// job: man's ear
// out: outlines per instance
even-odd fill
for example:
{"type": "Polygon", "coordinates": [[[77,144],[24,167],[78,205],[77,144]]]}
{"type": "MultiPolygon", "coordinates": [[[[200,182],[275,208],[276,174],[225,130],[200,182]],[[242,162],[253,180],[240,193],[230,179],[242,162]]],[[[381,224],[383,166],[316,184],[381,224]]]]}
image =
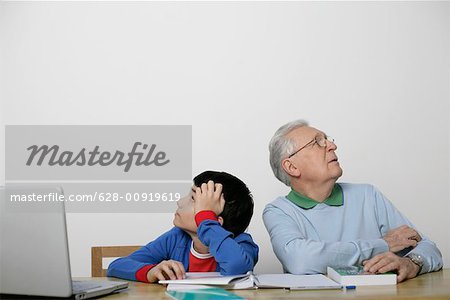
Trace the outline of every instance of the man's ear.
{"type": "Polygon", "coordinates": [[[286,173],[292,177],[300,177],[301,174],[300,169],[291,162],[290,159],[284,159],[281,164],[283,169],[286,173]]]}
{"type": "Polygon", "coordinates": [[[224,222],[224,221],[222,217],[220,215],[218,218],[218,222],[219,222],[222,227],[224,222]]]}

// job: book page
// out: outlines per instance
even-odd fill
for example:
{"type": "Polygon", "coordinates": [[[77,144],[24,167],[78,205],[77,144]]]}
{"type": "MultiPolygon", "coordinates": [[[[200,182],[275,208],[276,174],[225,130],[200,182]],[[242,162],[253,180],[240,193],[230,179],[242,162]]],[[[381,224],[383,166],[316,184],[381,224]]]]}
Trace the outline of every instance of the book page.
{"type": "Polygon", "coordinates": [[[162,284],[188,284],[211,285],[228,285],[234,280],[246,278],[250,275],[244,274],[229,276],[222,276],[217,272],[212,272],[200,273],[188,272],[185,279],[173,280],[160,280],[159,283],[162,284]]]}
{"type": "Polygon", "coordinates": [[[262,274],[255,276],[255,283],[259,288],[285,288],[308,289],[314,289],[337,288],[341,288],[341,285],[321,274],[309,275],[278,274],[262,274]]]}

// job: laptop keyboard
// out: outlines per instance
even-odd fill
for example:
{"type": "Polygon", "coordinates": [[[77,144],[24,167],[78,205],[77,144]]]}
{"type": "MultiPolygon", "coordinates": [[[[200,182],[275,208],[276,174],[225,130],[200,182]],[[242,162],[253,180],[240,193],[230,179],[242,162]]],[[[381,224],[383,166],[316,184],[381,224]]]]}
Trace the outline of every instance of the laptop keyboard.
{"type": "Polygon", "coordinates": [[[72,281],[72,285],[73,293],[77,293],[97,288],[102,287],[102,285],[93,281],[72,281]]]}

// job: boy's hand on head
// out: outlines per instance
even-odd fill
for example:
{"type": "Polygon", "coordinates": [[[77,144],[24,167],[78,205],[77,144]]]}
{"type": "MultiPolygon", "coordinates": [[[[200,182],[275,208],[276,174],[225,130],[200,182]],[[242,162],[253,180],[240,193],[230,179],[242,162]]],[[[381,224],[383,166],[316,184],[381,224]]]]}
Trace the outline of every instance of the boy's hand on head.
{"type": "Polygon", "coordinates": [[[185,270],[183,265],[181,262],[173,260],[166,260],[168,261],[163,261],[148,271],[147,276],[147,280],[150,282],[159,282],[157,281],[162,280],[171,279],[169,280],[183,279],[185,275],[185,270]]]}
{"type": "Polygon", "coordinates": [[[208,183],[203,183],[200,187],[196,187],[192,197],[193,197],[194,201],[194,213],[196,214],[201,211],[208,210],[213,211],[216,215],[220,215],[224,208],[225,204],[225,200],[222,193],[222,184],[218,183],[214,183],[211,179],[208,183]]]}

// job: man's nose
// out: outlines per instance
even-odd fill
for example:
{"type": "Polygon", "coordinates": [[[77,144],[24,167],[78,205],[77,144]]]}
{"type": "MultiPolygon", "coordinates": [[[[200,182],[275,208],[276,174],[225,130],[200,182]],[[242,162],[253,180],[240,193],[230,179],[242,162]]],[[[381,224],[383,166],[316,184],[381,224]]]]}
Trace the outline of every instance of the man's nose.
{"type": "Polygon", "coordinates": [[[337,145],[333,142],[328,140],[326,140],[327,148],[328,152],[330,150],[335,150],[337,149],[337,145]]]}

